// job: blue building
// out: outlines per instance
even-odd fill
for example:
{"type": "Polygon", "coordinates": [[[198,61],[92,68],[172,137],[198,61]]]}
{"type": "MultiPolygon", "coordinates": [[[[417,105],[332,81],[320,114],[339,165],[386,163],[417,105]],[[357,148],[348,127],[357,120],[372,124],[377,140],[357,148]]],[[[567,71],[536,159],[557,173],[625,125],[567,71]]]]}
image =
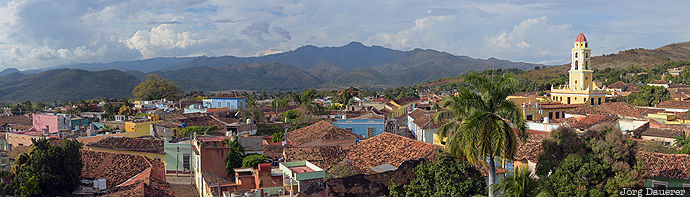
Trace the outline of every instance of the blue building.
{"type": "Polygon", "coordinates": [[[365,137],[373,137],[380,134],[384,132],[385,126],[385,119],[340,119],[333,123],[331,123],[335,126],[342,129],[348,130],[358,135],[365,137]]]}
{"type": "Polygon", "coordinates": [[[203,99],[203,107],[206,108],[228,108],[232,110],[241,109],[245,109],[246,107],[246,98],[236,98],[238,97],[230,98],[231,97],[225,98],[226,97],[220,98],[221,97],[217,98],[203,99]]]}

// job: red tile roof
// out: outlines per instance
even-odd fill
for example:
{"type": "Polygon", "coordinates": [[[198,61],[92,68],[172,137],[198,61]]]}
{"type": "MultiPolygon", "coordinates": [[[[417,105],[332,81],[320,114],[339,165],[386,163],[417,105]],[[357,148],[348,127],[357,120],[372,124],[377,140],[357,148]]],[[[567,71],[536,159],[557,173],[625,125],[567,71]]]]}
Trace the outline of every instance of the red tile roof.
{"type": "Polygon", "coordinates": [[[122,196],[139,197],[159,197],[174,196],[172,190],[167,182],[160,181],[154,179],[145,181],[143,180],[130,185],[119,187],[112,190],[109,194],[105,195],[105,197],[118,197],[122,196]]]}
{"type": "Polygon", "coordinates": [[[518,161],[523,160],[527,160],[534,163],[537,163],[537,158],[538,154],[542,152],[542,141],[550,137],[549,132],[544,134],[531,134],[527,140],[523,141],[518,139],[518,148],[514,160],[518,161]]]}
{"type": "Polygon", "coordinates": [[[218,130],[219,129],[224,129],[228,125],[225,123],[220,121],[213,118],[214,117],[206,116],[203,116],[199,117],[189,117],[185,119],[179,119],[180,122],[185,123],[186,126],[216,126],[218,130]]]}
{"type": "Polygon", "coordinates": [[[164,153],[164,144],[162,140],[156,139],[135,138],[125,137],[118,137],[110,136],[96,142],[96,143],[88,145],[86,146],[104,148],[117,150],[121,150],[141,152],[160,153],[160,154],[164,153]]]}
{"type": "Polygon", "coordinates": [[[386,164],[398,167],[405,160],[424,158],[431,159],[435,157],[443,147],[407,138],[387,132],[385,132],[374,137],[362,141],[349,147],[350,150],[343,161],[335,165],[338,166],[349,166],[353,167],[357,174],[373,174],[376,172],[371,168],[386,164]]]}
{"type": "Polygon", "coordinates": [[[438,123],[433,120],[435,111],[427,111],[420,109],[415,109],[415,110],[408,114],[413,120],[413,123],[420,127],[424,129],[433,128],[438,128],[442,125],[446,123],[444,122],[438,122],[438,123]]]}
{"type": "Polygon", "coordinates": [[[85,150],[81,150],[81,157],[83,166],[81,176],[87,179],[92,179],[105,178],[107,187],[109,189],[123,183],[129,179],[150,168],[151,168],[151,164],[147,161],[146,157],[142,156],[127,154],[91,151],[85,150]]]}
{"type": "Polygon", "coordinates": [[[405,97],[407,98],[393,99],[392,100],[392,101],[401,106],[402,106],[419,101],[421,99],[414,97],[405,97]]]}
{"type": "Polygon", "coordinates": [[[587,41],[583,33],[580,33],[577,37],[575,42],[587,42],[587,41]]]}
{"type": "Polygon", "coordinates": [[[286,133],[285,136],[287,140],[291,145],[298,146],[312,142],[317,141],[328,141],[349,140],[354,141],[359,138],[359,136],[343,129],[341,129],[325,121],[320,121],[309,126],[305,127],[286,133]]]}
{"type": "Polygon", "coordinates": [[[648,175],[652,177],[658,177],[678,179],[690,180],[690,155],[684,154],[673,154],[653,153],[640,151],[637,155],[641,159],[645,160],[647,169],[648,175]]]}
{"type": "Polygon", "coordinates": [[[617,89],[621,89],[625,90],[625,89],[628,85],[625,83],[621,81],[616,81],[618,82],[613,83],[606,87],[608,88],[617,89]]]}
{"type": "Polygon", "coordinates": [[[0,116],[0,126],[2,126],[6,124],[19,125],[23,125],[27,126],[32,127],[33,123],[32,124],[32,119],[26,116],[22,115],[14,115],[10,116],[0,116]]]}
{"type": "Polygon", "coordinates": [[[637,107],[624,102],[607,102],[602,104],[598,106],[586,106],[573,109],[568,111],[567,113],[582,115],[609,115],[614,114],[623,117],[644,118],[647,114],[651,113],[655,113],[665,111],[662,109],[653,109],[637,107]]]}
{"type": "Polygon", "coordinates": [[[690,101],[669,100],[668,100],[666,101],[664,101],[657,104],[656,107],[663,108],[683,109],[690,109],[690,101]]]}
{"type": "Polygon", "coordinates": [[[289,147],[285,148],[285,161],[303,161],[305,160],[313,163],[323,169],[329,169],[330,167],[343,160],[347,153],[347,149],[343,148],[339,146],[313,146],[309,147],[289,147]]]}
{"type": "Polygon", "coordinates": [[[574,118],[576,117],[567,118],[563,119],[563,121],[568,127],[582,130],[586,130],[598,124],[606,122],[612,122],[618,119],[618,117],[616,117],[609,115],[588,115],[588,116],[581,118],[574,118]]]}
{"type": "Polygon", "coordinates": [[[7,151],[8,155],[9,158],[13,159],[17,158],[20,154],[29,152],[30,148],[30,146],[17,146],[19,145],[11,147],[13,148],[11,149],[13,150],[7,151]]]}

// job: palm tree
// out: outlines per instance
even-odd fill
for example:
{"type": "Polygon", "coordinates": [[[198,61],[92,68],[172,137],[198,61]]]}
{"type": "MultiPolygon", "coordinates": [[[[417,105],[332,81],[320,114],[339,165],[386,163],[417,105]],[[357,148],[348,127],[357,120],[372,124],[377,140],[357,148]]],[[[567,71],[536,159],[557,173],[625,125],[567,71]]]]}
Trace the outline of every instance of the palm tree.
{"type": "MultiPolygon", "coordinates": [[[[511,101],[506,100],[507,96],[514,94],[517,81],[513,76],[504,75],[489,77],[472,73],[464,76],[464,81],[477,91],[475,92],[463,87],[457,95],[444,98],[441,102],[441,107],[449,110],[436,113],[434,119],[438,122],[445,120],[449,121],[438,129],[439,136],[448,136],[446,151],[459,158],[466,158],[468,162],[473,163],[483,162],[489,157],[489,184],[496,183],[495,163],[493,158],[497,157],[512,159],[516,151],[517,142],[515,130],[522,139],[527,139],[526,127],[521,108],[511,101]]],[[[497,195],[490,190],[489,197],[497,195]]]]}
{"type": "Polygon", "coordinates": [[[675,138],[673,145],[678,146],[676,147],[681,147],[685,145],[686,144],[690,143],[690,139],[689,141],[688,136],[684,130],[682,134],[682,135],[673,137],[675,138]]]}
{"type": "Polygon", "coordinates": [[[491,188],[502,193],[502,194],[506,196],[523,197],[530,197],[537,196],[540,192],[539,186],[540,184],[538,180],[531,176],[531,171],[526,167],[520,169],[515,171],[513,174],[506,177],[499,183],[491,185],[491,188]]]}

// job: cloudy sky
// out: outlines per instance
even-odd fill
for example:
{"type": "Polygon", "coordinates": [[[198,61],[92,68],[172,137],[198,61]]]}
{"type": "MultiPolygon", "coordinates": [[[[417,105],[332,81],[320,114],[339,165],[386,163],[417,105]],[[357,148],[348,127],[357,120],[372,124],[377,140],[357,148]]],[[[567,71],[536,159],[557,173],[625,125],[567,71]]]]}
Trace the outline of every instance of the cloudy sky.
{"type": "Polygon", "coordinates": [[[14,67],[23,70],[48,67],[53,65],[83,62],[103,62],[177,56],[220,56],[224,55],[245,56],[257,56],[292,50],[304,45],[329,46],[341,46],[353,41],[403,50],[426,48],[479,58],[495,58],[549,64],[558,64],[567,62],[571,45],[579,32],[585,33],[595,54],[607,54],[630,48],[656,48],[669,43],[690,41],[690,1],[543,1],[513,1],[509,2],[412,0],[384,1],[358,0],[336,1],[325,0],[305,1],[290,0],[280,1],[184,0],[120,0],[0,0],[0,69],[14,67]]]}

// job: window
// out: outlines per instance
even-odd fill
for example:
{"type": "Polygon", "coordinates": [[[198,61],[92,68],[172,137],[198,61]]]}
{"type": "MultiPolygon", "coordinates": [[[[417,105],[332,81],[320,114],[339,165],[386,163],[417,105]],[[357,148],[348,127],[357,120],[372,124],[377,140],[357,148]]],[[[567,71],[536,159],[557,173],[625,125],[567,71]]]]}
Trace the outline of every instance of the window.
{"type": "Polygon", "coordinates": [[[579,63],[576,59],[575,64],[575,70],[579,69],[578,68],[579,63]]]}
{"type": "Polygon", "coordinates": [[[553,119],[553,112],[549,112],[549,119],[553,119]]]}
{"type": "Polygon", "coordinates": [[[533,120],[533,116],[531,115],[527,115],[526,118],[526,120],[530,120],[529,121],[533,120]]]}
{"type": "Polygon", "coordinates": [[[219,100],[217,103],[217,107],[221,107],[221,102],[219,100]]]}
{"type": "Polygon", "coordinates": [[[563,111],[560,113],[562,114],[561,117],[565,118],[565,112],[563,111]]]}
{"type": "Polygon", "coordinates": [[[578,54],[579,53],[575,52],[575,58],[578,58],[578,54]]]}
{"type": "Polygon", "coordinates": [[[555,118],[558,119],[560,118],[560,113],[556,112],[555,114],[555,118]]]}
{"type": "Polygon", "coordinates": [[[600,105],[602,103],[601,98],[598,98],[598,105],[600,105]]]}
{"type": "Polygon", "coordinates": [[[374,127],[370,127],[367,129],[368,133],[368,137],[374,137],[375,133],[375,129],[374,127]]]}
{"type": "Polygon", "coordinates": [[[183,154],[183,168],[185,171],[189,171],[191,169],[190,164],[190,155],[188,154],[183,154]]]}
{"type": "Polygon", "coordinates": [[[591,105],[594,105],[595,104],[593,99],[589,100],[591,101],[591,105]]]}
{"type": "Polygon", "coordinates": [[[588,43],[585,43],[585,47],[588,47],[588,43]]]}

